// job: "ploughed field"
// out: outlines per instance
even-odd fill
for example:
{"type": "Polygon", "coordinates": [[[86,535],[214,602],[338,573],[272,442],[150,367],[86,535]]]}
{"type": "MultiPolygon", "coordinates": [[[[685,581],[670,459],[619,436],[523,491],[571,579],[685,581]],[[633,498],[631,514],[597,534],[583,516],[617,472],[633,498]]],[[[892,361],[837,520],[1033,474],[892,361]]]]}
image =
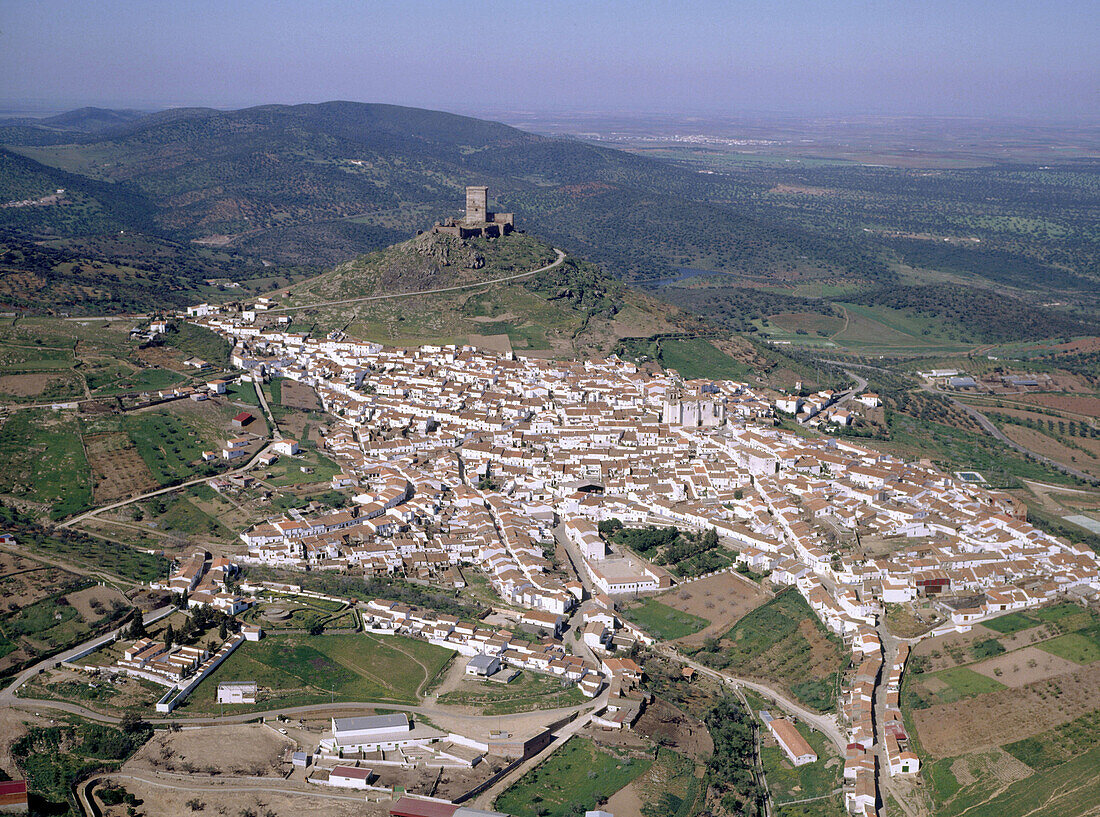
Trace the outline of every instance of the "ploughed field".
{"type": "Polygon", "coordinates": [[[1069,602],[1038,610],[1014,612],[992,620],[968,633],[925,641],[914,650],[901,694],[908,727],[924,763],[922,772],[937,815],[1001,815],[1052,814],[1070,817],[1094,813],[1100,790],[1095,774],[1100,750],[1100,614],[1069,602]]]}

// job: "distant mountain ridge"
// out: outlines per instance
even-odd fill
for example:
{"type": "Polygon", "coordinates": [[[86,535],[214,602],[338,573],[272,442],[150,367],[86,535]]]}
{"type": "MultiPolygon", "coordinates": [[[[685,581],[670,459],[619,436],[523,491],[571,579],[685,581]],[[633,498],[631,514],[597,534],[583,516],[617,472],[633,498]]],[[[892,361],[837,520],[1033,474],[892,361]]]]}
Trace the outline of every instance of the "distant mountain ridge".
{"type": "MultiPolygon", "coordinates": [[[[31,161],[100,182],[124,183],[149,200],[148,220],[164,236],[181,241],[225,237],[240,252],[281,262],[328,265],[400,240],[459,210],[466,184],[487,184],[501,209],[516,212],[519,224],[592,259],[626,279],[666,276],[678,266],[692,264],[756,274],[793,266],[827,278],[888,278],[874,254],[845,236],[816,235],[787,224],[768,223],[746,214],[738,203],[748,195],[743,183],[705,176],[674,165],[574,140],[543,137],[493,122],[447,113],[383,104],[330,102],[291,106],[267,105],[235,111],[196,108],[168,110],[146,115],[86,108],[36,123],[3,123],[0,142],[31,161]]],[[[45,213],[23,214],[13,226],[11,214],[0,211],[0,225],[33,232],[45,213]]],[[[7,196],[0,178],[0,198],[7,196]]]]}

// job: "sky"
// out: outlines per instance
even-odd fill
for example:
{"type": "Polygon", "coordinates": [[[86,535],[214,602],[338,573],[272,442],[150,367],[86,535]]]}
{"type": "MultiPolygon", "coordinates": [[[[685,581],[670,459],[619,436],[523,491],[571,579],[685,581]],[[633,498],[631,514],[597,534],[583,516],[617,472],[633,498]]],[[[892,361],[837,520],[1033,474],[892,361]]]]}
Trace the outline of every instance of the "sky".
{"type": "Polygon", "coordinates": [[[511,108],[542,112],[628,112],[673,114],[786,113],[816,115],[914,115],[1003,117],[1060,120],[1100,116],[1100,4],[1095,0],[848,0],[687,0],[683,2],[534,0],[455,2],[347,0],[218,0],[0,0],[0,106],[12,110],[61,110],[86,105],[148,109],[192,105],[226,108],[340,99],[401,104],[462,112],[511,108]]]}

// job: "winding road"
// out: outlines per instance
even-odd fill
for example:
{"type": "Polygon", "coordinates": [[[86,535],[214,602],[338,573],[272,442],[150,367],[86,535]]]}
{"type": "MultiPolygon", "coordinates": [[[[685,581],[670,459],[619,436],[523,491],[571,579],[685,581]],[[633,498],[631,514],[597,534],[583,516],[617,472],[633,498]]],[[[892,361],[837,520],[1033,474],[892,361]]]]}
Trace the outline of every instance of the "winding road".
{"type": "Polygon", "coordinates": [[[923,390],[944,397],[955,407],[971,416],[987,434],[1017,451],[1044,463],[1066,474],[1090,483],[1096,483],[1096,477],[1052,459],[1015,442],[1008,437],[982,413],[976,408],[960,401],[944,391],[924,385],[923,390]]]}
{"type": "Polygon", "coordinates": [[[265,314],[294,311],[364,302],[376,301],[416,296],[468,290],[526,278],[552,269],[560,265],[566,259],[566,253],[560,249],[555,248],[556,260],[540,268],[517,274],[469,284],[400,293],[367,296],[301,305],[274,308],[266,310],[265,314]]]}
{"type": "Polygon", "coordinates": [[[771,699],[779,706],[794,715],[825,735],[834,743],[843,758],[846,750],[847,741],[838,726],[835,717],[815,713],[791,699],[788,695],[760,682],[738,677],[711,668],[681,654],[669,645],[661,644],[653,648],[666,657],[693,668],[697,672],[729,686],[748,689],[771,699]]]}

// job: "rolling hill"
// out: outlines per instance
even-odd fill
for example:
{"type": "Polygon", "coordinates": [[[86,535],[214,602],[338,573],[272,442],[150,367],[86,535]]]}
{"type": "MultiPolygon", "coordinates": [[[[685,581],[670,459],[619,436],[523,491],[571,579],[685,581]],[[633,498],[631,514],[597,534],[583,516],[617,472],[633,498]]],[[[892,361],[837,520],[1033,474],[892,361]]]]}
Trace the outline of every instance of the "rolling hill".
{"type": "MultiPolygon", "coordinates": [[[[545,138],[492,122],[438,112],[387,105],[331,102],[316,105],[264,106],[242,110],[177,109],[136,117],[85,111],[40,122],[9,123],[0,133],[10,150],[33,162],[42,178],[39,195],[52,191],[50,171],[64,171],[75,190],[74,176],[145,197],[131,227],[181,241],[229,242],[239,252],[287,264],[333,264],[404,238],[459,208],[465,184],[488,183],[501,209],[516,212],[519,223],[628,279],[660,278],[682,265],[702,265],[750,274],[793,273],[814,277],[865,280],[889,275],[875,253],[849,237],[810,232],[795,225],[756,218],[743,210],[753,186],[570,139],[545,138]]],[[[0,229],[90,231],[100,225],[0,210],[0,229]]],[[[107,191],[98,187],[101,206],[114,213],[107,191]]]]}
{"type": "Polygon", "coordinates": [[[693,316],[623,284],[593,264],[567,256],[559,261],[553,246],[529,234],[513,233],[502,238],[460,240],[450,236],[428,233],[349,261],[319,276],[273,293],[279,308],[285,308],[293,318],[295,328],[323,334],[337,329],[357,337],[395,345],[480,342],[500,349],[503,344],[523,353],[562,356],[610,352],[623,337],[667,333],[697,333],[709,329],[693,316]],[[463,286],[454,292],[424,292],[463,286]],[[412,297],[385,298],[414,292],[412,297]]]}

